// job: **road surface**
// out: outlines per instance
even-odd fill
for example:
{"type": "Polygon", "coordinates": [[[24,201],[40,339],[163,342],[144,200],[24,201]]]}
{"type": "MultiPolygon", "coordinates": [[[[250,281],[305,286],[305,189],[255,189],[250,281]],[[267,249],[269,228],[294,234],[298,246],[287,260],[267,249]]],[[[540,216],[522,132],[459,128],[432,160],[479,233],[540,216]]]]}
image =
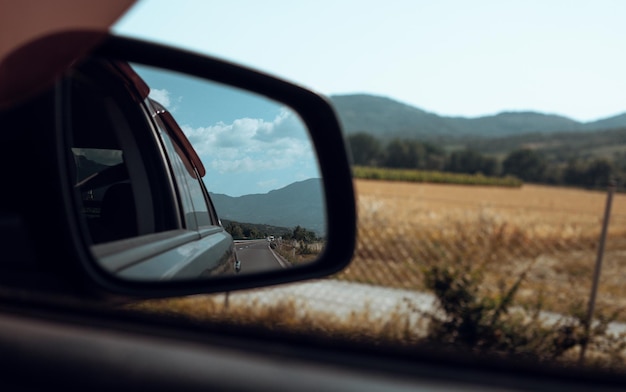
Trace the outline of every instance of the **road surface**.
{"type": "Polygon", "coordinates": [[[270,243],[265,239],[258,240],[236,241],[235,246],[238,258],[241,262],[241,273],[254,273],[271,270],[276,270],[286,268],[288,267],[288,263],[280,258],[281,257],[270,248],[270,243]]]}

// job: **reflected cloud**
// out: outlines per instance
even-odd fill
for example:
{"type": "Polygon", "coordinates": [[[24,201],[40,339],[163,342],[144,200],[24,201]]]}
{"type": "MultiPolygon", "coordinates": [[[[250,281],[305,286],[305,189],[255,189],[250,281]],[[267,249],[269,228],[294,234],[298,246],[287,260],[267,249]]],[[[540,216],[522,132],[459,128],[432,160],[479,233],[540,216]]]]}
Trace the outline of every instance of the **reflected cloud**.
{"type": "Polygon", "coordinates": [[[166,108],[172,113],[176,112],[178,108],[177,104],[182,101],[182,96],[175,99],[172,98],[172,94],[166,89],[160,89],[150,88],[149,98],[150,98],[156,101],[162,105],[166,108]]]}
{"type": "Polygon", "coordinates": [[[221,122],[211,126],[194,128],[187,125],[181,127],[200,156],[207,165],[220,173],[231,173],[273,170],[290,167],[311,166],[316,166],[316,159],[305,129],[301,121],[288,110],[282,109],[272,121],[267,121],[262,119],[244,118],[238,119],[229,124],[221,122]]]}
{"type": "Polygon", "coordinates": [[[149,97],[153,99],[161,104],[165,107],[169,109],[171,105],[170,97],[170,93],[168,90],[164,89],[157,89],[151,88],[153,89],[150,89],[149,97]]]}

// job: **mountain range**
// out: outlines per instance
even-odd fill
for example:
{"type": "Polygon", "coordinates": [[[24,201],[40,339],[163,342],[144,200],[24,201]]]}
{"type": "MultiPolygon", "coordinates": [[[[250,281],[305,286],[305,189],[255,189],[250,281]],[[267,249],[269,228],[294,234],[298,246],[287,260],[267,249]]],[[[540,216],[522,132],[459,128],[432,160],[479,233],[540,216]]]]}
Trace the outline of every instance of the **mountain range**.
{"type": "Polygon", "coordinates": [[[220,218],[224,220],[247,223],[263,224],[291,228],[298,226],[314,231],[322,237],[326,231],[325,220],[325,210],[322,183],[321,179],[315,178],[293,183],[280,189],[274,190],[264,194],[253,194],[234,197],[222,194],[210,193],[211,198],[220,218]]]}
{"type": "Polygon", "coordinates": [[[533,112],[504,112],[493,115],[471,118],[442,116],[385,97],[365,94],[353,94],[349,95],[334,95],[329,98],[334,106],[345,133],[349,135],[358,132],[366,132],[384,140],[395,138],[410,138],[433,139],[444,137],[462,137],[466,136],[499,137],[532,133],[583,132],[626,127],[626,113],[591,122],[580,122],[563,116],[533,112]]]}

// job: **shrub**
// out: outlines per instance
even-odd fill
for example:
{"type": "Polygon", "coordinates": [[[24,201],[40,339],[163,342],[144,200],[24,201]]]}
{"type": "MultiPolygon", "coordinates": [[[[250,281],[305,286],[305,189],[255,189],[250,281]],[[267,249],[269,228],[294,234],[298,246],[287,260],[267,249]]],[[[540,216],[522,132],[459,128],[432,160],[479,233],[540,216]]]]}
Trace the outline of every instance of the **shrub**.
{"type": "Polygon", "coordinates": [[[472,174],[452,173],[436,171],[427,171],[407,169],[401,169],[381,168],[353,166],[353,177],[361,179],[381,180],[388,181],[400,181],[424,183],[447,184],[486,186],[519,187],[523,184],[519,179],[510,176],[504,177],[491,177],[480,174],[472,174]]]}
{"type": "Polygon", "coordinates": [[[424,274],[426,286],[433,291],[439,303],[439,309],[426,314],[429,320],[426,341],[483,354],[500,355],[543,361],[566,360],[573,363],[583,344],[587,344],[590,354],[593,358],[590,364],[606,367],[623,366],[623,351],[626,347],[623,337],[609,332],[608,325],[617,318],[617,312],[607,317],[601,314],[590,329],[585,328],[585,318],[582,305],[570,311],[570,315],[557,316],[543,312],[541,294],[534,305],[523,307],[514,305],[515,297],[528,272],[532,268],[532,264],[507,288],[502,288],[498,295],[490,295],[481,291],[483,280],[483,274],[480,267],[476,268],[470,263],[459,260],[455,263],[441,266],[433,265],[427,268],[424,274]]]}

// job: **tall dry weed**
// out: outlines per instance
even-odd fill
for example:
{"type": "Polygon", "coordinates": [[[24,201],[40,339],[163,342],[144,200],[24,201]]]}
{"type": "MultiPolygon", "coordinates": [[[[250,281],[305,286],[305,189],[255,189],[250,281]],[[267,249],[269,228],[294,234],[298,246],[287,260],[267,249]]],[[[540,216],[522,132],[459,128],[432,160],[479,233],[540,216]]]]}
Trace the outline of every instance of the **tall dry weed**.
{"type": "MultiPolygon", "coordinates": [[[[396,288],[438,293],[435,281],[449,279],[449,287],[456,287],[456,296],[464,298],[467,316],[483,329],[482,336],[491,336],[491,344],[478,344],[515,355],[538,355],[576,359],[575,351],[581,340],[580,313],[588,299],[600,228],[604,197],[601,193],[543,187],[524,186],[520,189],[505,189],[364,181],[357,181],[359,218],[357,244],[354,258],[348,268],[330,278],[396,288]],[[543,328],[540,319],[545,310],[573,316],[562,323],[543,328]]],[[[332,308],[320,313],[287,298],[264,302],[236,301],[236,296],[212,295],[143,303],[135,309],[152,312],[171,312],[208,321],[259,325],[266,328],[334,336],[355,340],[390,341],[402,344],[414,344],[424,340],[424,330],[450,322],[450,318],[437,319],[442,313],[425,314],[416,306],[401,306],[387,311],[389,316],[383,320],[372,316],[378,309],[354,312],[347,319],[334,317],[332,308]],[[408,321],[415,316],[422,319],[422,328],[418,329],[408,321]]],[[[624,338],[606,334],[607,320],[624,317],[618,311],[626,305],[626,198],[619,194],[614,201],[615,209],[612,219],[598,298],[599,321],[592,332],[597,336],[590,354],[592,362],[617,366],[622,360],[624,338]]],[[[449,333],[458,333],[458,329],[448,328],[449,333]]],[[[444,334],[438,337],[442,342],[447,339],[444,334]]],[[[449,325],[459,327],[458,320],[449,325]]],[[[455,312],[450,308],[443,315],[455,312]]]]}

